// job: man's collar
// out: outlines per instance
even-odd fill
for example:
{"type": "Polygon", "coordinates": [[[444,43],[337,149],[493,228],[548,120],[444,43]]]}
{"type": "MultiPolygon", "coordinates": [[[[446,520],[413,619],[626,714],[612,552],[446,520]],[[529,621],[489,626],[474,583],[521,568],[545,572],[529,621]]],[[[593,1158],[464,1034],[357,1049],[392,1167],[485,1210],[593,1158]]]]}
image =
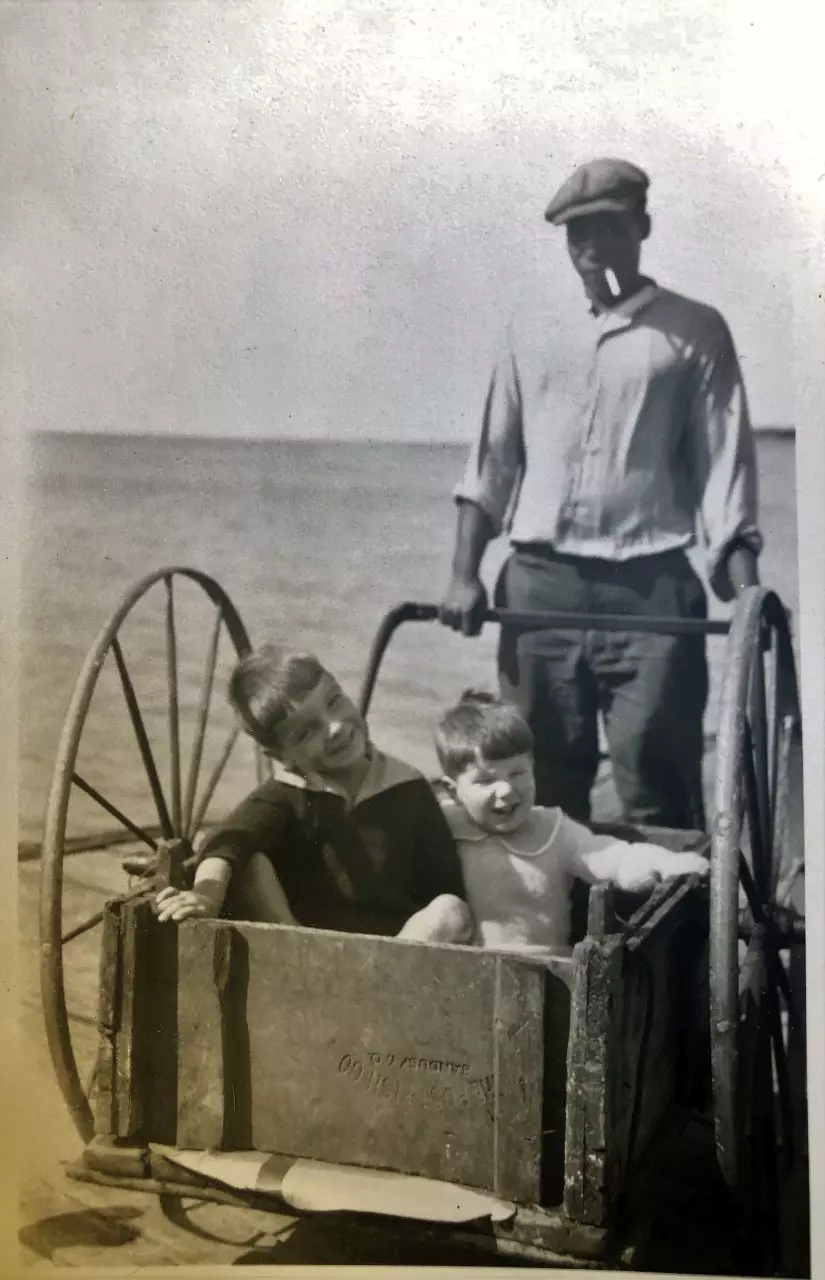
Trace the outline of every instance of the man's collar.
{"type": "Polygon", "coordinates": [[[648,305],[659,291],[659,287],[654,280],[648,278],[633,294],[621,300],[612,307],[598,310],[591,304],[589,313],[606,329],[619,327],[631,319],[644,307],[648,305]]]}

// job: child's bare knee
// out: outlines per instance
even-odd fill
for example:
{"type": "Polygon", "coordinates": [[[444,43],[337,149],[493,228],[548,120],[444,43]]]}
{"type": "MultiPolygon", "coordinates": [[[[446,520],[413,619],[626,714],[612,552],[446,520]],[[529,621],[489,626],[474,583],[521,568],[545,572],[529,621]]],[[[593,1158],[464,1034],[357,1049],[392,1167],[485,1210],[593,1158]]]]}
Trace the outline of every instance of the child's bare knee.
{"type": "Polygon", "coordinates": [[[474,931],[474,921],[469,907],[466,902],[454,895],[446,894],[438,897],[430,904],[436,914],[441,928],[446,932],[454,936],[455,940],[462,941],[469,940],[474,931]]]}

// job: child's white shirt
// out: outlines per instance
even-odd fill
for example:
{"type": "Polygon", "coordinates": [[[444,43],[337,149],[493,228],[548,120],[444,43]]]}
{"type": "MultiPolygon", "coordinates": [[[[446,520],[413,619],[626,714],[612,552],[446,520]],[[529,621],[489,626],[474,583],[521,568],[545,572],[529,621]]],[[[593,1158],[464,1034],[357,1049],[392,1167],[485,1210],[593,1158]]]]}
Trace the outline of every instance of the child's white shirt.
{"type": "Polygon", "coordinates": [[[480,829],[459,804],[448,800],[442,805],[459,850],[468,903],[477,923],[477,942],[487,950],[570,954],[570,891],[574,877],[592,883],[606,880],[625,890],[644,891],[662,877],[707,871],[707,861],[699,853],[678,854],[653,844],[624,842],[612,836],[596,834],[566,815],[560,808],[533,808],[530,819],[518,831],[500,836],[480,829]]]}

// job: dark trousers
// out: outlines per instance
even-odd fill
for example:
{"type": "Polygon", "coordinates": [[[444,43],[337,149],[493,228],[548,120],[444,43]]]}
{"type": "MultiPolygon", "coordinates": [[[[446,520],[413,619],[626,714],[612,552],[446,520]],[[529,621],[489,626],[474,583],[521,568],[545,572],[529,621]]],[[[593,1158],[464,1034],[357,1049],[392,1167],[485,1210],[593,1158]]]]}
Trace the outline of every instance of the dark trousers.
{"type": "MultiPolygon", "coordinates": [[[[704,637],[675,637],[631,632],[520,630],[503,627],[498,648],[501,695],[515,701],[526,715],[536,740],[537,803],[560,806],[574,818],[587,822],[590,817],[590,795],[599,764],[598,715],[603,717],[616,788],[627,823],[702,829],[705,825],[702,787],[703,717],[707,701],[708,681],[704,637]]],[[[496,592],[496,605],[522,611],[553,611],[706,618],[707,604],[704,588],[681,550],[620,563],[560,555],[545,547],[517,546],[502,570],[496,592]]]]}

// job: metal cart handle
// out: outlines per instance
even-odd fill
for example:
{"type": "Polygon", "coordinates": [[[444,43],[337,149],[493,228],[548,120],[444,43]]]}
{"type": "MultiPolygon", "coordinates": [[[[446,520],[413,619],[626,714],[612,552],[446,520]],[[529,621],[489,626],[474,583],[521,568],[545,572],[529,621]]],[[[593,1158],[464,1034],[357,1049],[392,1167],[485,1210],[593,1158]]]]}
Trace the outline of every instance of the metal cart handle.
{"type": "MultiPolygon", "coordinates": [[[[727,635],[731,624],[725,620],[690,619],[669,617],[554,612],[528,612],[488,609],[483,618],[483,624],[494,623],[528,629],[624,632],[631,631],[664,635],[727,635]]],[[[358,700],[361,715],[367,714],[382,660],[395,631],[405,622],[432,622],[438,619],[440,610],[437,604],[407,601],[392,608],[383,618],[373,641],[358,700]]]]}

